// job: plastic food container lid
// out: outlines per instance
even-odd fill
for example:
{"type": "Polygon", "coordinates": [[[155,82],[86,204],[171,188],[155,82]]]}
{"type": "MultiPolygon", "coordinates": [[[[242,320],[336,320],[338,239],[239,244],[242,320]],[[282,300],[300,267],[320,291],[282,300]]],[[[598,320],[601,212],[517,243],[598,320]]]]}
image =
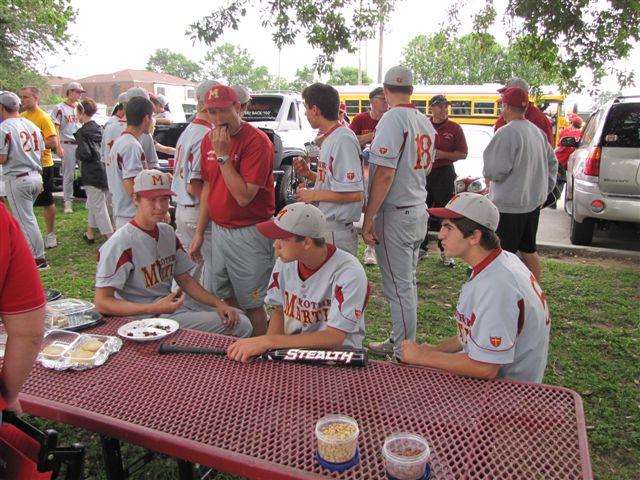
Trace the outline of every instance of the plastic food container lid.
{"type": "Polygon", "coordinates": [[[83,313],[88,311],[94,309],[94,304],[80,299],[61,299],[47,303],[47,307],[56,311],[62,314],[69,315],[73,315],[83,313]]]}

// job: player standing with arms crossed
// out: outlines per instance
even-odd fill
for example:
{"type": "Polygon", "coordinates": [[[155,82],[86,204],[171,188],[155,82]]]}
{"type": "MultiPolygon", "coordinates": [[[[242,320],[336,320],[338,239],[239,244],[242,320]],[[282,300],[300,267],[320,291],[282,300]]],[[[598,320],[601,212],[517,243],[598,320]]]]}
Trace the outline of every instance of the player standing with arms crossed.
{"type": "Polygon", "coordinates": [[[324,132],[324,139],[320,148],[317,173],[310,170],[308,164],[300,157],[294,158],[294,167],[296,174],[316,183],[313,189],[297,189],[296,200],[314,204],[325,214],[326,224],[325,240],[339,248],[357,256],[358,235],[353,223],[359,220],[362,212],[364,183],[360,147],[354,133],[346,126],[340,123],[338,116],[339,94],[332,86],[319,83],[315,83],[305,88],[302,93],[307,117],[312,127],[324,132]]]}
{"type": "Polygon", "coordinates": [[[385,96],[391,109],[386,112],[378,124],[371,148],[369,161],[370,165],[369,195],[364,218],[362,232],[365,243],[375,246],[382,277],[383,291],[390,304],[392,319],[392,337],[383,342],[373,342],[368,345],[372,350],[381,353],[393,353],[399,358],[401,342],[406,339],[415,340],[417,320],[417,297],[416,274],[419,247],[426,234],[428,215],[425,208],[426,196],[426,177],[432,167],[435,151],[435,130],[426,116],[417,110],[409,100],[413,91],[411,71],[404,66],[396,66],[387,71],[383,85],[385,96]]]}
{"type": "Polygon", "coordinates": [[[73,185],[77,160],[76,155],[77,144],[74,135],[81,125],[78,120],[76,109],[81,96],[85,91],[80,83],[76,82],[70,82],[67,88],[66,94],[67,98],[55,107],[51,115],[58,131],[58,137],[60,141],[60,146],[58,153],[62,159],[63,192],[64,204],[64,213],[72,213],[73,209],[74,189],[73,185]]]}

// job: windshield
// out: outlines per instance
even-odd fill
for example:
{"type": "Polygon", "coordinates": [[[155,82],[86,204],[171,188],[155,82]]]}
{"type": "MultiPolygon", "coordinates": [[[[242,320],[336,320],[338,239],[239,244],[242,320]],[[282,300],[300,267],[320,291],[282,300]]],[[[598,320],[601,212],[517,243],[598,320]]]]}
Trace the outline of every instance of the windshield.
{"type": "Polygon", "coordinates": [[[263,121],[273,121],[277,120],[278,114],[284,100],[280,97],[275,97],[261,96],[259,97],[253,97],[243,118],[246,121],[252,122],[263,121]]]}

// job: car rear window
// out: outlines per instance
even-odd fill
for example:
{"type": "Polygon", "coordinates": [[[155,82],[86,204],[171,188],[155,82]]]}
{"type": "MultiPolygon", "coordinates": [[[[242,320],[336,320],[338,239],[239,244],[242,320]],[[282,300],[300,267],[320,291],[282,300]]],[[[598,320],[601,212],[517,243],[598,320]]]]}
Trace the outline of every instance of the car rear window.
{"type": "Polygon", "coordinates": [[[611,108],[602,133],[602,146],[607,147],[640,147],[640,103],[629,103],[625,104],[614,104],[611,108]]]}
{"type": "Polygon", "coordinates": [[[252,122],[259,121],[272,121],[276,120],[283,102],[282,97],[253,97],[243,118],[246,121],[252,122]]]}

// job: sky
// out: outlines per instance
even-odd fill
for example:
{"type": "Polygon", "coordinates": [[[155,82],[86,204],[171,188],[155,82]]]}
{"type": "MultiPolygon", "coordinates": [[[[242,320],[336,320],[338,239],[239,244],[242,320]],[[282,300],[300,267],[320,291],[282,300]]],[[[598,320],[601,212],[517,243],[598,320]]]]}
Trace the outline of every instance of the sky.
{"type": "MultiPolygon", "coordinates": [[[[178,52],[195,61],[202,60],[210,48],[199,42],[194,42],[184,34],[188,26],[227,2],[223,0],[205,2],[197,0],[161,0],[157,1],[139,0],[112,0],[107,3],[90,0],[72,0],[71,4],[77,11],[77,20],[69,26],[69,32],[76,43],[70,53],[47,56],[43,66],[49,74],[77,79],[96,74],[113,72],[125,69],[144,69],[149,57],[156,49],[165,48],[178,52]]],[[[301,37],[295,46],[284,47],[280,54],[272,41],[270,33],[260,26],[260,13],[251,11],[242,21],[239,30],[226,33],[219,43],[229,42],[247,49],[259,65],[267,66],[271,74],[293,79],[296,69],[313,63],[316,53],[301,37]]],[[[400,62],[403,49],[411,39],[418,35],[436,32],[445,18],[451,0],[430,3],[423,0],[403,0],[398,2],[395,10],[385,28],[383,58],[383,71],[400,62]]],[[[362,68],[376,81],[378,66],[378,38],[362,44],[362,68]]],[[[460,15],[463,31],[452,33],[456,35],[470,32],[471,16],[482,7],[484,0],[469,0],[467,9],[460,15]]],[[[358,54],[341,53],[336,56],[336,67],[358,65],[358,54]]],[[[498,23],[491,32],[500,43],[507,44],[505,29],[498,23]]],[[[628,66],[640,66],[640,46],[636,45],[630,59],[623,63],[628,66]]],[[[610,78],[603,85],[606,90],[617,90],[617,83],[610,78]]],[[[505,7],[507,0],[496,0],[495,4],[499,13],[505,7]]],[[[640,70],[635,74],[640,83],[640,70]]],[[[640,93],[640,89],[635,88],[632,93],[640,93]]]]}

